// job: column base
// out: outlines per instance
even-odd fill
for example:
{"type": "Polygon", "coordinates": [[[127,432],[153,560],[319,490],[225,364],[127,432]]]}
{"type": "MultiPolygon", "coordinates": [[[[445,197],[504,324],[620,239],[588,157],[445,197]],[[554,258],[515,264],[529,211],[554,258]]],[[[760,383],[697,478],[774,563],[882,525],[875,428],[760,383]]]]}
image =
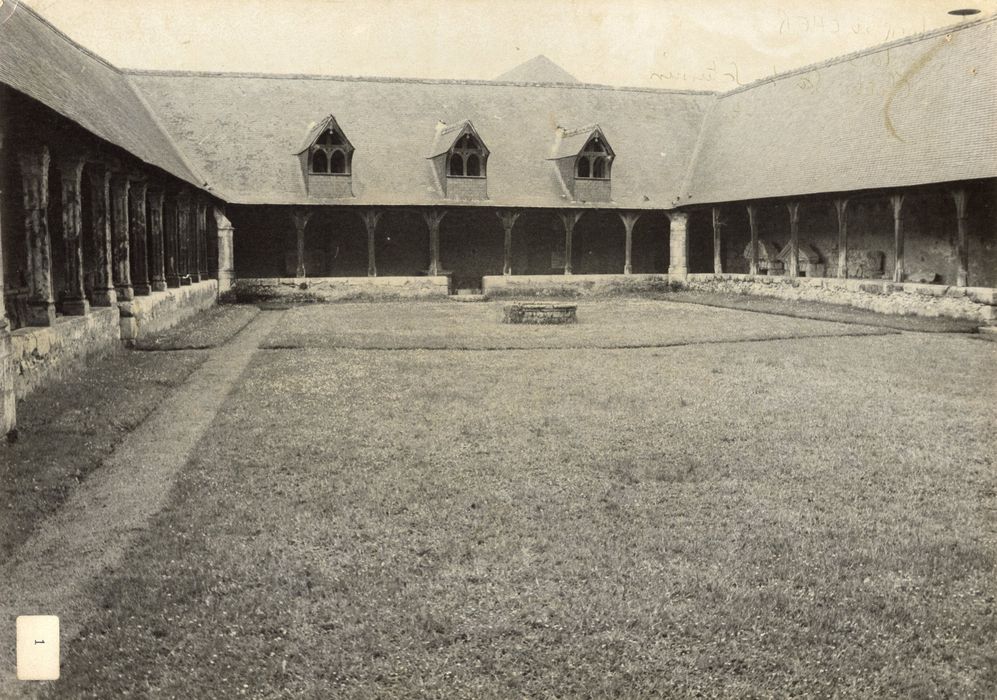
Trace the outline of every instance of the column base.
{"type": "Polygon", "coordinates": [[[50,326],[54,325],[56,318],[56,308],[54,303],[44,302],[29,301],[27,307],[27,325],[32,326],[50,326]]]}
{"type": "Polygon", "coordinates": [[[624,269],[624,275],[631,275],[632,273],[632,266],[630,265],[626,265],[624,269]]]}
{"type": "Polygon", "coordinates": [[[179,276],[167,276],[165,283],[168,288],[176,288],[181,286],[181,280],[179,276]]]}
{"type": "Polygon", "coordinates": [[[190,274],[190,278],[192,283],[198,283],[202,281],[202,278],[200,273],[199,272],[195,272],[190,274]]]}
{"type": "Polygon", "coordinates": [[[180,286],[190,286],[192,283],[192,277],[188,275],[180,277],[180,286]]]}
{"type": "Polygon", "coordinates": [[[167,284],[165,279],[153,279],[151,285],[152,291],[157,292],[165,291],[167,288],[167,284]]]}
{"type": "Polygon", "coordinates": [[[150,295],[152,290],[151,285],[147,284],[136,284],[133,289],[135,296],[146,296],[150,295]]]}
{"type": "Polygon", "coordinates": [[[91,306],[96,307],[111,307],[117,304],[117,296],[115,291],[112,287],[107,289],[94,289],[91,295],[91,306]]]}
{"type": "Polygon", "coordinates": [[[79,299],[77,300],[64,300],[61,305],[62,307],[62,313],[67,316],[85,316],[89,314],[90,310],[90,303],[85,299],[79,299]]]}
{"type": "Polygon", "coordinates": [[[668,271],[668,275],[678,277],[684,278],[688,276],[689,272],[687,267],[680,267],[676,266],[674,267],[670,267],[668,271]]]}
{"type": "Polygon", "coordinates": [[[131,285],[120,285],[115,287],[115,291],[118,302],[129,301],[134,300],[134,291],[131,285]]]}

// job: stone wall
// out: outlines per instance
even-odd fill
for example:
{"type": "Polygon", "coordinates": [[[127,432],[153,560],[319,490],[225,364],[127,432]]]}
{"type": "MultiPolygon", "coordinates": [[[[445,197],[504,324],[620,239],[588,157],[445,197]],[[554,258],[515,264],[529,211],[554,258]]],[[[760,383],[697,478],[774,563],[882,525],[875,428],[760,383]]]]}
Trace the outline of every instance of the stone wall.
{"type": "Polygon", "coordinates": [[[121,318],[121,339],[126,342],[147,336],[170,328],[198,312],[208,308],[216,303],[218,294],[218,285],[216,280],[207,280],[199,283],[137,297],[132,301],[119,303],[121,318]]]}
{"type": "Polygon", "coordinates": [[[334,302],[339,301],[409,299],[444,297],[448,295],[448,278],[444,276],[420,276],[416,277],[350,277],[282,278],[253,278],[236,280],[233,287],[235,298],[240,301],[334,302]]]}
{"type": "Polygon", "coordinates": [[[94,308],[88,316],[60,316],[54,325],[46,327],[26,327],[11,332],[11,364],[14,374],[15,391],[17,398],[22,398],[45,382],[76,370],[94,358],[110,352],[119,347],[120,329],[118,308],[94,308]]]}
{"type": "Polygon", "coordinates": [[[747,294],[791,300],[812,301],[849,306],[889,314],[953,317],[976,321],[982,324],[992,324],[997,318],[997,289],[981,287],[960,287],[932,284],[894,283],[889,281],[860,279],[765,277],[736,274],[707,274],[689,274],[681,286],[691,289],[726,293],[747,294]]]}
{"type": "Polygon", "coordinates": [[[661,274],[587,274],[583,275],[531,275],[489,276],[483,277],[483,292],[490,296],[573,297],[591,295],[636,293],[652,291],[664,291],[668,289],[668,276],[661,274]]]}

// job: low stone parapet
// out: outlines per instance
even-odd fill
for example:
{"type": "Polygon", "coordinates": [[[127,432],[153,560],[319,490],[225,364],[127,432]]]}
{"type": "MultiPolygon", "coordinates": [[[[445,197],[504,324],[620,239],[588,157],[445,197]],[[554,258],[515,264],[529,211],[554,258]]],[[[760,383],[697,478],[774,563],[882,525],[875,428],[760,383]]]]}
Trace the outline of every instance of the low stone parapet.
{"type": "Polygon", "coordinates": [[[572,297],[595,295],[636,293],[654,291],[664,291],[668,289],[668,274],[578,274],[576,275],[529,275],[485,276],[482,282],[482,292],[490,297],[505,296],[572,297]]]}
{"type": "Polygon", "coordinates": [[[447,276],[387,276],[383,277],[321,277],[299,278],[249,278],[237,279],[232,287],[235,300],[243,302],[277,301],[290,302],[326,302],[431,298],[449,296],[449,282],[447,276]]]}
{"type": "Polygon", "coordinates": [[[183,286],[136,297],[131,301],[118,303],[121,316],[121,340],[128,342],[166,330],[199,312],[211,307],[217,302],[218,292],[218,284],[216,280],[207,280],[187,286],[183,286]]]}
{"type": "Polygon", "coordinates": [[[87,316],[68,316],[58,317],[54,325],[43,327],[26,327],[11,332],[11,347],[10,366],[14,376],[15,396],[21,399],[46,382],[77,370],[92,359],[108,353],[119,347],[120,329],[118,308],[96,307],[87,316]]]}
{"type": "Polygon", "coordinates": [[[688,289],[753,295],[843,305],[889,314],[960,318],[987,324],[997,319],[997,291],[993,288],[948,286],[935,284],[899,283],[886,280],[755,276],[740,274],[705,274],[688,274],[681,286],[688,289]]]}

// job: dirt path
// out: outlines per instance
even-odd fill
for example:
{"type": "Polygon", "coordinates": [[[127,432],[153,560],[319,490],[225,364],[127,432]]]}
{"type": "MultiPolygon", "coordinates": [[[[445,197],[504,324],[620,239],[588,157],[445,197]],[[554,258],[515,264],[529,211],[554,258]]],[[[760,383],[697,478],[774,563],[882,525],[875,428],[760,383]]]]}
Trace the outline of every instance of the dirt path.
{"type": "Polygon", "coordinates": [[[281,314],[272,312],[260,314],[228,343],[212,351],[208,360],[140,426],[129,435],[106,461],[38,532],[0,570],[0,697],[5,698],[38,690],[42,684],[17,682],[15,668],[14,617],[23,614],[47,614],[60,616],[62,657],[97,602],[87,595],[90,583],[105,570],[117,564],[133,538],[163,506],[178,473],[256,351],[281,314]]]}

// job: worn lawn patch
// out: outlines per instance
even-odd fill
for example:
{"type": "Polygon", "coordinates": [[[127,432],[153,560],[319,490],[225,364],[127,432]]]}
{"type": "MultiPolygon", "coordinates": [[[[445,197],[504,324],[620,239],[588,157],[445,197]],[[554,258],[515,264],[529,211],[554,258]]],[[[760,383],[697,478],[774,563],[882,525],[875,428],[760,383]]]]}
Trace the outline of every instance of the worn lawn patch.
{"type": "Polygon", "coordinates": [[[183,382],[203,362],[203,356],[187,352],[158,356],[118,350],[69,378],[53,382],[18,402],[19,439],[16,443],[0,447],[0,559],[5,559],[23,542],[42,519],[60,506],[76,486],[94,470],[122,438],[144,420],[168,392],[183,382]]]}
{"type": "Polygon", "coordinates": [[[168,330],[150,337],[137,340],[134,345],[136,350],[166,350],[207,349],[216,347],[225,343],[246,326],[260,311],[255,306],[226,304],[214,306],[168,330]]]}
{"type": "Polygon", "coordinates": [[[260,353],[183,473],[170,506],[98,592],[105,612],[66,647],[64,677],[50,695],[389,697],[641,697],[702,694],[732,696],[994,696],[995,583],[993,346],[951,336],[889,335],[626,351],[589,350],[498,352],[328,350],[311,348],[260,353]]]}

